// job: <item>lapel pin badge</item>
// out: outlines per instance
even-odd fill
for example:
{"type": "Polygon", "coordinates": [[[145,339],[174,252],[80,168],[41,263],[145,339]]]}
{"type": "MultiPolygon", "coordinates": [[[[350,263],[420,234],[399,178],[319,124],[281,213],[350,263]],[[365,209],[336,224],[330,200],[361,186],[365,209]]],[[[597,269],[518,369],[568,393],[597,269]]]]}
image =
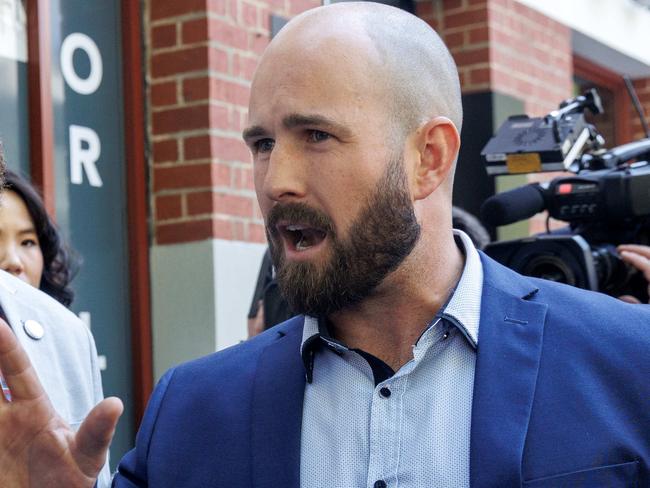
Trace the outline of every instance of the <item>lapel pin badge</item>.
{"type": "Polygon", "coordinates": [[[43,327],[40,323],[35,320],[30,319],[23,322],[23,327],[26,334],[30,337],[35,340],[39,340],[43,337],[45,332],[43,327]]]}

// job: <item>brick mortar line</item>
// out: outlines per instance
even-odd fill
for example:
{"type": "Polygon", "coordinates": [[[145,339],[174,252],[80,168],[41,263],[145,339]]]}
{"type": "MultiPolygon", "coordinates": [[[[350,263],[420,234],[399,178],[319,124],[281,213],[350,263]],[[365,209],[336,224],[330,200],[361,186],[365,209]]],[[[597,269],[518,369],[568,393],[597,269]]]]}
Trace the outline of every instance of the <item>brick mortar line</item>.
{"type": "Polygon", "coordinates": [[[222,107],[227,109],[236,108],[244,108],[244,106],[226,102],[222,100],[211,98],[207,98],[194,101],[190,101],[184,102],[177,107],[173,106],[159,106],[151,108],[152,113],[159,113],[163,111],[175,110],[185,108],[189,108],[204,105],[222,107]]]}
{"type": "Polygon", "coordinates": [[[181,217],[177,217],[169,219],[157,220],[155,223],[157,227],[171,225],[202,221],[213,221],[215,217],[224,217],[219,219],[228,222],[238,221],[241,222],[258,223],[256,222],[252,222],[253,218],[220,213],[206,213],[202,214],[187,214],[181,217]]]}
{"type": "MultiPolygon", "coordinates": [[[[167,188],[159,190],[154,192],[154,196],[185,195],[190,188],[184,187],[178,188],[167,188]]],[[[217,187],[206,186],[204,187],[196,187],[192,186],[191,189],[202,192],[212,191],[212,189],[217,187]]],[[[222,192],[231,187],[222,187],[225,190],[221,190],[222,192]]]]}
{"type": "Polygon", "coordinates": [[[511,94],[515,94],[523,98],[524,102],[538,105],[549,108],[544,110],[547,112],[556,109],[560,101],[568,96],[568,93],[563,94],[559,94],[555,99],[554,97],[552,102],[550,98],[540,98],[515,88],[511,88],[500,86],[498,91],[511,94]]]}
{"type": "MultiPolygon", "coordinates": [[[[523,79],[535,82],[543,82],[545,83],[549,81],[556,82],[565,82],[570,78],[565,78],[560,75],[555,75],[555,72],[543,70],[542,75],[535,74],[533,69],[529,69],[526,71],[521,71],[516,73],[512,73],[512,64],[499,62],[494,61],[491,65],[495,70],[506,74],[510,77],[516,79],[523,79]]],[[[536,64],[535,66],[530,66],[530,68],[539,68],[536,64]]]]}
{"type": "Polygon", "coordinates": [[[186,14],[171,16],[149,21],[150,23],[149,25],[151,29],[156,27],[185,22],[189,20],[197,20],[207,18],[207,11],[200,11],[186,14]]]}
{"type": "MultiPolygon", "coordinates": [[[[530,40],[529,44],[534,47],[539,47],[537,46],[545,47],[549,47],[551,44],[543,42],[528,38],[530,37],[520,35],[520,33],[509,30],[503,30],[495,29],[500,34],[512,37],[512,41],[525,40],[531,39],[530,40]]],[[[495,41],[493,44],[500,46],[508,47],[512,49],[516,49],[514,47],[504,43],[495,41]]],[[[571,42],[567,43],[567,47],[571,48],[571,42]]],[[[562,52],[557,54],[563,54],[562,52]]]]}
{"type": "Polygon", "coordinates": [[[469,49],[470,50],[474,50],[483,49],[492,45],[489,41],[482,41],[478,43],[472,43],[468,41],[461,44],[463,45],[454,46],[450,51],[452,54],[465,52],[469,49]]]}
{"type": "Polygon", "coordinates": [[[180,140],[181,136],[183,138],[207,135],[218,137],[232,138],[241,140],[241,132],[220,130],[221,129],[199,129],[177,132],[172,135],[165,135],[161,134],[155,135],[153,137],[154,142],[158,142],[168,140],[174,140],[172,139],[180,140]]]}
{"type": "Polygon", "coordinates": [[[447,27],[444,25],[442,25],[438,32],[443,37],[448,34],[453,34],[461,32],[466,32],[470,29],[480,27],[485,27],[489,29],[489,23],[486,21],[482,21],[478,23],[466,24],[462,26],[454,27],[447,27]]]}
{"type": "MultiPolygon", "coordinates": [[[[221,212],[203,212],[205,213],[193,214],[187,214],[185,217],[185,221],[189,221],[191,219],[197,218],[197,220],[216,220],[228,222],[232,223],[234,222],[247,223],[252,218],[247,216],[243,217],[239,215],[234,215],[221,212]]],[[[171,220],[158,221],[165,226],[168,223],[172,224],[171,220]]]]}
{"type": "Polygon", "coordinates": [[[228,109],[245,109],[245,106],[226,102],[222,100],[208,97],[209,98],[202,98],[197,100],[185,101],[178,103],[166,105],[156,105],[151,108],[153,114],[160,113],[165,111],[182,109],[185,108],[189,108],[202,105],[221,106],[228,109]]]}
{"type": "Polygon", "coordinates": [[[184,160],[174,161],[169,161],[154,163],[153,162],[152,169],[156,170],[161,169],[161,170],[168,169],[180,169],[192,166],[220,165],[228,168],[232,170],[253,170],[253,168],[248,166],[252,163],[245,163],[238,161],[217,161],[215,157],[211,159],[184,160]],[[244,165],[242,166],[236,166],[238,165],[244,165]]]}
{"type": "Polygon", "coordinates": [[[251,81],[225,73],[217,72],[213,70],[208,70],[208,73],[215,73],[204,76],[206,75],[199,76],[185,77],[181,80],[184,81],[193,80],[203,78],[214,79],[224,81],[228,81],[236,84],[242,87],[247,88],[251,86],[251,81]]]}
{"type": "Polygon", "coordinates": [[[220,185],[221,186],[205,187],[195,187],[167,188],[159,190],[155,194],[156,197],[181,196],[181,197],[190,194],[211,192],[212,193],[218,193],[226,195],[231,195],[240,196],[253,199],[255,198],[255,191],[250,190],[245,194],[240,194],[228,193],[232,191],[231,186],[226,186],[220,185]]]}
{"type": "MultiPolygon", "coordinates": [[[[259,32],[269,34],[270,30],[256,24],[254,27],[250,25],[246,25],[247,23],[243,21],[243,19],[229,17],[227,16],[225,17],[214,13],[208,10],[206,18],[210,19],[215,20],[225,21],[229,26],[235,27],[239,27],[248,30],[254,29],[259,32]]],[[[269,8],[269,13],[271,16],[274,12],[269,8]]],[[[261,8],[265,8],[263,5],[261,8]]]]}
{"type": "Polygon", "coordinates": [[[248,48],[244,49],[213,40],[208,39],[202,41],[191,43],[181,43],[176,45],[157,48],[151,48],[151,52],[152,56],[162,54],[172,53],[195,48],[200,47],[208,47],[222,50],[226,52],[245,53],[249,54],[249,57],[255,56],[260,57],[261,55],[256,53],[248,48]]]}
{"type": "Polygon", "coordinates": [[[444,11],[444,16],[451,15],[455,15],[461,13],[473,12],[483,10],[487,10],[487,6],[484,4],[477,4],[473,6],[464,5],[464,4],[459,7],[450,9],[444,11]]]}
{"type": "Polygon", "coordinates": [[[240,188],[236,189],[220,185],[222,186],[217,186],[209,187],[209,190],[201,189],[195,187],[181,188],[174,192],[174,189],[166,189],[158,193],[159,196],[188,195],[206,193],[206,192],[234,196],[239,196],[249,198],[255,198],[255,192],[250,189],[246,189],[240,188]],[[166,191],[171,193],[162,193],[166,191]]]}
{"type": "Polygon", "coordinates": [[[157,170],[169,169],[176,168],[176,169],[185,168],[189,166],[203,166],[212,164],[226,167],[235,170],[253,170],[253,168],[248,167],[249,163],[233,160],[226,160],[219,158],[212,158],[210,159],[186,159],[174,161],[154,162],[152,165],[152,169],[157,170]],[[236,166],[238,165],[245,165],[243,166],[236,166]]]}
{"type": "MultiPolygon", "coordinates": [[[[526,66],[531,67],[542,68],[543,71],[551,73],[557,73],[558,63],[553,63],[554,59],[552,57],[550,63],[543,63],[543,62],[524,55],[516,54],[510,51],[500,51],[510,57],[519,64],[523,62],[526,66]]],[[[503,63],[503,61],[492,61],[492,64],[499,64],[503,63]]],[[[495,58],[492,55],[491,58],[495,58]]],[[[558,76],[562,76],[559,73],[558,76]]]]}
{"type": "MultiPolygon", "coordinates": [[[[191,79],[201,77],[217,78],[221,73],[217,71],[209,69],[208,70],[202,69],[204,70],[196,70],[158,77],[152,77],[150,85],[174,81],[184,81],[187,79],[191,79]]],[[[251,81],[246,78],[232,76],[232,78],[239,81],[246,82],[250,85],[251,81]]]]}

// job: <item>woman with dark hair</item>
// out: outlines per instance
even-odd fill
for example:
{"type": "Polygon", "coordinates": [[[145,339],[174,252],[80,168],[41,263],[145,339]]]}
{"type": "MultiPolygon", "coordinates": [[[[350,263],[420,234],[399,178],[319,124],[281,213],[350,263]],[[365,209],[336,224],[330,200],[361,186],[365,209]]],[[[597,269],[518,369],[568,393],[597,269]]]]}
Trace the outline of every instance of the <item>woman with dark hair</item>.
{"type": "MultiPolygon", "coordinates": [[[[89,427],[103,417],[114,427],[122,407],[116,400],[103,400],[102,385],[95,344],[91,332],[72,311],[65,307],[73,300],[69,284],[72,277],[69,256],[53,223],[47,215],[40,197],[31,185],[15,174],[7,171],[5,186],[1,182],[5,164],[0,140],[0,347],[0,406],[2,410],[2,435],[0,439],[0,486],[27,486],[26,477],[32,476],[32,470],[23,468],[27,452],[34,451],[33,457],[42,457],[43,449],[25,449],[25,441],[47,437],[57,445],[49,452],[67,452],[67,457],[59,461],[58,471],[74,469],[83,476],[78,459],[89,463],[88,451],[89,427]],[[38,436],[24,429],[26,417],[46,433],[38,436]],[[75,449],[64,449],[73,438],[75,449]]],[[[98,488],[110,487],[110,470],[107,458],[96,484],[98,488]]],[[[64,486],[56,481],[56,468],[47,473],[49,481],[38,486],[64,486]]],[[[100,455],[94,457],[97,463],[104,461],[100,455]]],[[[97,445],[97,439],[92,436],[92,445],[97,445]]]]}
{"type": "Polygon", "coordinates": [[[31,184],[14,172],[7,170],[5,174],[5,186],[2,196],[2,211],[0,211],[0,267],[51,296],[66,306],[71,305],[74,295],[69,285],[77,269],[71,258],[69,249],[65,245],[56,227],[47,213],[40,196],[31,184]]]}

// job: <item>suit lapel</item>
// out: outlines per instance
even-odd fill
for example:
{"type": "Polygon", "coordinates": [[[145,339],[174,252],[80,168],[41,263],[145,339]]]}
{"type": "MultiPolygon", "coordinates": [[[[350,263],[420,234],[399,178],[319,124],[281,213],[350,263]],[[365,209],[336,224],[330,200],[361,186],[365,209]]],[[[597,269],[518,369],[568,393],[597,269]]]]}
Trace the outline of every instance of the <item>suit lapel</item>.
{"type": "Polygon", "coordinates": [[[472,488],[495,486],[520,486],[523,451],[532,405],[541,352],[544,324],[547,305],[526,300],[537,292],[534,283],[482,256],[484,269],[484,282],[472,411],[470,458],[470,475],[472,488]]]}
{"type": "Polygon", "coordinates": [[[302,412],[305,383],[305,373],[300,354],[303,317],[296,317],[280,330],[281,336],[266,348],[260,358],[254,386],[252,409],[252,453],[253,487],[258,488],[270,487],[299,488],[300,458],[300,445],[302,422],[302,412]]]}

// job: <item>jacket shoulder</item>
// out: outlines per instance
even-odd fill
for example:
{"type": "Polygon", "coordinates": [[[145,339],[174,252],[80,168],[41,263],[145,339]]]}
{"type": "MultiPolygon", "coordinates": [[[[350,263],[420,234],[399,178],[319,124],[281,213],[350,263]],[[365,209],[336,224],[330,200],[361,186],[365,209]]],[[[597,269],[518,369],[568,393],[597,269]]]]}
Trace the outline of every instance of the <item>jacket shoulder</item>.
{"type": "Polygon", "coordinates": [[[51,332],[57,335],[68,334],[85,338],[89,335],[87,328],[76,315],[52,297],[4,271],[0,271],[0,302],[9,319],[16,318],[32,318],[39,315],[45,323],[56,322],[56,328],[51,332]]]}
{"type": "Polygon", "coordinates": [[[560,327],[565,335],[572,332],[599,341],[612,338],[609,334],[618,334],[620,339],[626,336],[639,340],[647,344],[650,339],[650,305],[632,305],[602,293],[585,290],[564,284],[541,279],[524,276],[500,264],[481,253],[484,272],[484,287],[497,288],[515,297],[545,304],[547,309],[545,336],[549,328],[560,327]]]}
{"type": "MultiPolygon", "coordinates": [[[[209,381],[225,381],[232,382],[241,377],[253,374],[260,356],[270,345],[279,340],[289,340],[292,344],[288,350],[295,350],[296,354],[299,354],[300,343],[302,335],[302,328],[304,320],[303,316],[297,316],[267,330],[255,337],[217,352],[182,364],[174,368],[174,378],[191,375],[197,378],[204,378],[209,381]]],[[[281,355],[275,359],[280,362],[284,359],[281,355]]]]}

